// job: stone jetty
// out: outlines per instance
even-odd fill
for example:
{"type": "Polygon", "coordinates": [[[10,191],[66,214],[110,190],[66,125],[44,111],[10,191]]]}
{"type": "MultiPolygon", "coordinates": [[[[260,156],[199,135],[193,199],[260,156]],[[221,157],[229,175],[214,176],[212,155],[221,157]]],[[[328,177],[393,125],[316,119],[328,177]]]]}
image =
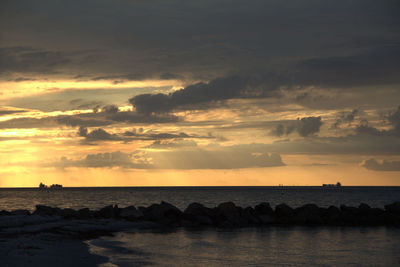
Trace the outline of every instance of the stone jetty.
{"type": "Polygon", "coordinates": [[[285,204],[278,205],[274,208],[265,202],[252,207],[240,207],[231,202],[222,203],[215,207],[211,208],[198,203],[191,203],[182,211],[166,201],[146,207],[137,207],[131,206],[120,208],[116,205],[107,206],[98,210],[91,210],[87,208],[76,210],[68,208],[61,208],[38,205],[33,212],[26,210],[0,211],[0,228],[15,227],[31,222],[51,222],[54,226],[55,222],[68,222],[76,221],[90,223],[101,221],[124,223],[132,222],[139,223],[148,223],[162,227],[215,227],[228,228],[274,226],[391,226],[400,227],[400,202],[385,205],[384,209],[371,207],[363,203],[356,207],[343,205],[339,207],[333,206],[327,207],[319,207],[314,204],[307,204],[301,207],[293,208],[285,204]]]}

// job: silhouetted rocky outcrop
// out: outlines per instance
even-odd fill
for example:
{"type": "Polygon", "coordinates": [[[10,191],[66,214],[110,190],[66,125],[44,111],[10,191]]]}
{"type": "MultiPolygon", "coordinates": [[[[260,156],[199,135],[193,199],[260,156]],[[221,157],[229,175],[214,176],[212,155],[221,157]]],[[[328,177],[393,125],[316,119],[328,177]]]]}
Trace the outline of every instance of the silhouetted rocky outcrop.
{"type": "Polygon", "coordinates": [[[186,220],[184,224],[192,226],[199,225],[213,225],[216,214],[215,210],[205,207],[201,204],[195,202],[190,204],[189,205],[184,211],[184,215],[186,220]]]}
{"type": "Polygon", "coordinates": [[[119,213],[119,217],[130,221],[135,221],[140,219],[144,216],[142,212],[134,207],[135,206],[129,206],[125,208],[122,208],[119,213]]]}
{"type": "Polygon", "coordinates": [[[62,211],[60,208],[56,208],[43,205],[36,205],[36,209],[33,213],[34,215],[47,216],[61,216],[62,211]]]}
{"type": "Polygon", "coordinates": [[[19,210],[15,210],[11,211],[9,215],[30,215],[30,212],[27,210],[21,209],[17,209],[19,210]]]}
{"type": "Polygon", "coordinates": [[[388,205],[385,205],[385,210],[390,213],[396,214],[400,214],[400,202],[396,202],[388,205]]]}
{"type": "Polygon", "coordinates": [[[341,205],[340,208],[333,206],[326,208],[319,207],[314,204],[307,204],[297,208],[293,208],[285,204],[277,205],[274,210],[269,203],[264,202],[252,207],[241,208],[232,202],[222,203],[212,209],[199,203],[191,203],[183,212],[168,202],[162,202],[158,204],[153,204],[148,207],[139,207],[129,206],[121,209],[116,205],[110,205],[95,211],[85,208],[78,210],[67,208],[63,209],[41,205],[37,205],[35,210],[32,214],[27,210],[1,211],[0,216],[13,216],[24,217],[36,216],[50,218],[58,218],[62,220],[110,220],[138,222],[152,222],[162,226],[185,227],[213,226],[226,228],[256,226],[281,225],[320,225],[359,226],[366,225],[393,226],[400,227],[400,202],[385,205],[385,209],[373,208],[363,202],[357,207],[341,205]]]}
{"type": "Polygon", "coordinates": [[[163,225],[174,225],[178,226],[179,222],[182,221],[183,217],[183,213],[176,207],[166,202],[163,201],[159,204],[153,204],[147,208],[146,207],[143,211],[144,216],[142,217],[146,220],[157,222],[163,225]]]}

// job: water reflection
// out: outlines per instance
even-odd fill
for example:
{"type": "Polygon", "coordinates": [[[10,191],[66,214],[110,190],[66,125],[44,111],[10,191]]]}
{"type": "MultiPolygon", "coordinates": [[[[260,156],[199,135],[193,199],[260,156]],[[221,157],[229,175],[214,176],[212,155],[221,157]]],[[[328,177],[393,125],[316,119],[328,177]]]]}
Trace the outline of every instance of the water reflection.
{"type": "Polygon", "coordinates": [[[379,227],[369,228],[348,227],[340,228],[332,228],[320,227],[316,228],[304,227],[272,227],[263,229],[248,228],[229,231],[213,229],[203,230],[179,230],[167,233],[154,232],[128,233],[119,233],[112,237],[105,237],[89,242],[92,253],[108,257],[111,263],[120,266],[154,265],[159,266],[252,266],[296,266],[300,265],[333,266],[355,265],[360,266],[397,266],[400,262],[400,229],[379,227]]]}

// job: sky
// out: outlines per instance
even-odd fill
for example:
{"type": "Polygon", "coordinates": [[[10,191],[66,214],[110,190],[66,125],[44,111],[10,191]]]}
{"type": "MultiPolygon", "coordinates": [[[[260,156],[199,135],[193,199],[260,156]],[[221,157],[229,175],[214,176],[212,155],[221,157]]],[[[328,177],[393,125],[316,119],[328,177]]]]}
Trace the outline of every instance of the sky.
{"type": "Polygon", "coordinates": [[[317,185],[340,182],[344,185],[400,185],[400,15],[400,2],[396,0],[302,0],[296,1],[274,0],[145,0],[1,0],[0,5],[0,187],[36,187],[41,182],[48,184],[58,183],[67,186],[202,186],[317,185]]]}

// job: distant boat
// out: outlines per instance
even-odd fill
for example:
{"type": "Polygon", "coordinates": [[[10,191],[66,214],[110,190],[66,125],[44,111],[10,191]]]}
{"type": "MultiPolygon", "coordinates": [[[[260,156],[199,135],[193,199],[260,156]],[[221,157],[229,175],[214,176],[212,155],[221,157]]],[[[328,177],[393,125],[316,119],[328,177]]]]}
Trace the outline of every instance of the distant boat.
{"type": "Polygon", "coordinates": [[[48,189],[46,190],[53,189],[61,189],[64,187],[60,184],[53,184],[49,186],[46,185],[42,183],[39,184],[39,189],[48,189]]]}
{"type": "Polygon", "coordinates": [[[337,184],[324,184],[321,186],[325,187],[334,188],[338,188],[342,186],[340,182],[335,183],[337,184]]]}

